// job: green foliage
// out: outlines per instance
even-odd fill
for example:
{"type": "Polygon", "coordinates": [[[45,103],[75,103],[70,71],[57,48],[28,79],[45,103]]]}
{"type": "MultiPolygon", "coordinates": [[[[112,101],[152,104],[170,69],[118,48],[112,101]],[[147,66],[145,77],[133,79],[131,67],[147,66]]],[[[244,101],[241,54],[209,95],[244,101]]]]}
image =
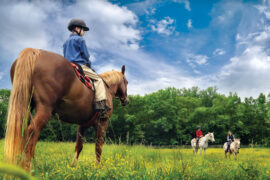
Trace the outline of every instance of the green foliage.
{"type": "Polygon", "coordinates": [[[129,138],[128,143],[140,143],[158,145],[181,145],[190,144],[190,140],[195,136],[196,127],[200,124],[204,133],[210,132],[214,132],[215,136],[215,144],[224,144],[228,130],[231,130],[237,138],[241,138],[241,144],[257,144],[269,146],[270,126],[270,103],[262,93],[257,99],[245,98],[242,103],[239,96],[235,93],[231,93],[227,96],[217,93],[216,87],[210,87],[205,90],[201,90],[196,87],[189,89],[182,89],[168,88],[164,90],[160,90],[154,93],[143,96],[130,96],[130,104],[126,107],[122,108],[117,100],[114,101],[115,108],[107,136],[108,137],[117,141],[120,137],[120,142],[127,142],[127,132],[129,138]]]}
{"type": "Polygon", "coordinates": [[[4,137],[5,133],[6,120],[7,116],[8,103],[10,94],[10,90],[2,89],[0,89],[0,138],[4,137]]]}
{"type": "MultiPolygon", "coordinates": [[[[183,145],[190,144],[190,140],[195,136],[196,127],[200,125],[204,134],[208,132],[214,132],[216,144],[222,144],[226,139],[227,131],[231,130],[237,138],[241,138],[241,144],[257,144],[266,146],[270,146],[270,106],[269,95],[260,94],[258,98],[254,99],[253,97],[242,99],[235,93],[231,93],[227,96],[217,93],[217,88],[211,87],[201,91],[197,86],[189,89],[183,89],[169,88],[152,93],[144,96],[136,95],[129,96],[130,100],[130,104],[126,107],[122,107],[118,99],[114,99],[114,111],[110,121],[107,133],[107,142],[135,144],[172,145],[183,145]]],[[[40,140],[51,141],[75,141],[77,129],[77,125],[66,124],[59,120],[56,116],[51,119],[40,135],[40,140]]],[[[9,90],[0,90],[0,137],[4,137],[8,99],[10,92],[9,90]]],[[[86,141],[91,143],[94,139],[94,128],[87,130],[86,137],[86,141]]]]}
{"type": "Polygon", "coordinates": [[[11,176],[12,177],[14,178],[14,177],[18,178],[22,180],[35,180],[38,178],[33,177],[26,172],[26,171],[21,168],[14,165],[4,163],[0,162],[0,179],[3,175],[5,178],[6,176],[5,180],[6,179],[10,179],[9,178],[7,178],[8,177],[10,177],[11,180],[11,176]]]}

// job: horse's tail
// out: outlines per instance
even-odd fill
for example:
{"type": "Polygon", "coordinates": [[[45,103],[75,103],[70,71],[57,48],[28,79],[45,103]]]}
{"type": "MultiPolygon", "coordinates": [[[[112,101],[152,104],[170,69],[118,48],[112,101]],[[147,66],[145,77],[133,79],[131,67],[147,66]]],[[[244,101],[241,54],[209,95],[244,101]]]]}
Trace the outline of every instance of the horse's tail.
{"type": "Polygon", "coordinates": [[[10,97],[9,102],[7,121],[6,130],[4,150],[5,160],[12,163],[19,163],[18,158],[23,152],[26,142],[26,133],[29,116],[30,101],[32,90],[32,77],[34,70],[36,60],[40,53],[40,51],[36,49],[27,48],[22,51],[17,59],[16,64],[14,71],[13,78],[13,86],[10,97]]]}

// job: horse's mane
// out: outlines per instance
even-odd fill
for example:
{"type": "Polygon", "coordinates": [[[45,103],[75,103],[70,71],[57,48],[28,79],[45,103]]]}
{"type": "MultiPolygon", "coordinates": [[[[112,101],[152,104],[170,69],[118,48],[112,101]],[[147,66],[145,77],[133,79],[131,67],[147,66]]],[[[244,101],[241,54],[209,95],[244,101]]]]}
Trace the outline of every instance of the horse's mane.
{"type": "Polygon", "coordinates": [[[208,136],[213,133],[209,132],[204,136],[208,136]]]}
{"type": "Polygon", "coordinates": [[[113,71],[108,71],[101,74],[100,75],[103,80],[108,84],[110,85],[112,84],[116,84],[120,82],[122,79],[123,81],[123,74],[121,72],[112,70],[113,71]]]}

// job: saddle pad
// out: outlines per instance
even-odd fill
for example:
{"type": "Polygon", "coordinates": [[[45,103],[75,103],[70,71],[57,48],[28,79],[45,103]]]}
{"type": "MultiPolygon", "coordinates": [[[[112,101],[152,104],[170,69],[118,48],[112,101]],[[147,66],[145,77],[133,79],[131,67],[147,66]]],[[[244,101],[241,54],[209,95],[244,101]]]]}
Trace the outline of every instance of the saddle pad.
{"type": "Polygon", "coordinates": [[[82,83],[91,90],[95,91],[94,90],[93,81],[87,76],[85,75],[83,70],[79,64],[74,63],[70,63],[73,68],[75,72],[75,73],[82,83]]]}

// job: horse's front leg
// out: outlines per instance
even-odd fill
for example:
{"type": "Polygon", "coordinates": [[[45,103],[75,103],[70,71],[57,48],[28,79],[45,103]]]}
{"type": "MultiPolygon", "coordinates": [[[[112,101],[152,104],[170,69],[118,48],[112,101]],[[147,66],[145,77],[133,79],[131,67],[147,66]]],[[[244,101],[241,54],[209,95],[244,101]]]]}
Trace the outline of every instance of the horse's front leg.
{"type": "Polygon", "coordinates": [[[83,148],[83,142],[85,131],[88,127],[78,126],[77,133],[76,143],[75,150],[74,158],[72,162],[71,166],[74,166],[72,167],[76,166],[78,159],[79,155],[83,148]]]}
{"type": "Polygon", "coordinates": [[[236,153],[234,151],[233,153],[235,161],[237,158],[236,153]]]}
{"type": "Polygon", "coordinates": [[[195,154],[196,156],[197,151],[196,147],[193,147],[194,156],[195,154]]]}
{"type": "Polygon", "coordinates": [[[204,155],[206,155],[206,150],[208,149],[204,148],[204,155]]]}
{"type": "Polygon", "coordinates": [[[105,119],[107,120],[102,120],[98,122],[95,128],[96,132],[95,145],[96,161],[97,164],[99,164],[101,159],[102,149],[102,148],[104,141],[105,134],[108,126],[108,123],[109,119],[105,119]]]}

